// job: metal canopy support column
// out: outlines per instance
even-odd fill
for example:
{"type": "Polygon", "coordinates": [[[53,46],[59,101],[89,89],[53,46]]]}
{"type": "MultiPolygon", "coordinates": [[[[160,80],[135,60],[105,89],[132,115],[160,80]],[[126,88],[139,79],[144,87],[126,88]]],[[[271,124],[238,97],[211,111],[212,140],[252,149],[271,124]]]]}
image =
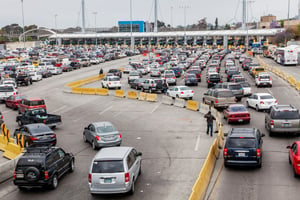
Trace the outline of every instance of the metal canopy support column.
{"type": "Polygon", "coordinates": [[[224,49],[228,49],[228,39],[227,35],[224,35],[223,38],[223,43],[224,49]]]}

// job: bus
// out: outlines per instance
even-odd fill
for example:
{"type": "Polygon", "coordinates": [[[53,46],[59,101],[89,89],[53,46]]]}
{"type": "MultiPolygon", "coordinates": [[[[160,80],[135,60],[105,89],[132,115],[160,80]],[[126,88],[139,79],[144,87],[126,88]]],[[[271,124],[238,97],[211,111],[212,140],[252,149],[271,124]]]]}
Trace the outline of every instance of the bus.
{"type": "Polygon", "coordinates": [[[275,59],[276,62],[282,65],[297,65],[298,63],[298,54],[296,50],[297,49],[286,47],[284,48],[277,48],[274,55],[275,59]]]}
{"type": "Polygon", "coordinates": [[[252,50],[253,52],[259,54],[263,53],[262,52],[262,46],[260,42],[254,42],[251,44],[252,50]]]}

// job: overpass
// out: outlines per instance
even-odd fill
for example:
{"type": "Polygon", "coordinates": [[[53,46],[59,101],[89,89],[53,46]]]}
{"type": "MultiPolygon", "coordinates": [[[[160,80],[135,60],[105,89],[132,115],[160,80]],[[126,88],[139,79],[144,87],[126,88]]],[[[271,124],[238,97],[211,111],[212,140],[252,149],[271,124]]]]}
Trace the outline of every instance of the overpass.
{"type": "MultiPolygon", "coordinates": [[[[225,30],[203,31],[187,31],[165,32],[136,32],[132,33],[135,41],[135,45],[149,45],[147,44],[155,45],[159,44],[162,45],[166,45],[183,44],[185,38],[188,45],[224,45],[224,47],[231,43],[237,39],[242,43],[245,43],[246,38],[248,34],[250,41],[253,40],[259,41],[268,40],[265,38],[276,35],[278,33],[285,31],[285,29],[251,29],[249,30],[225,30]]],[[[95,40],[102,44],[108,44],[106,43],[115,44],[130,44],[130,32],[122,33],[118,32],[116,33],[83,33],[61,34],[54,34],[49,37],[51,41],[55,41],[57,39],[59,44],[95,44],[95,40]]]]}

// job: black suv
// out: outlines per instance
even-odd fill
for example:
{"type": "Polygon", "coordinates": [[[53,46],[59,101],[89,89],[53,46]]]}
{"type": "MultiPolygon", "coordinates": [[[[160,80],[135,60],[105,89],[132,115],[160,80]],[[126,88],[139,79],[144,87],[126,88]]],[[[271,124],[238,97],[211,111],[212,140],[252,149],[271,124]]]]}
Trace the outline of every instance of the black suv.
{"type": "Polygon", "coordinates": [[[118,69],[111,69],[107,72],[110,73],[114,74],[114,76],[120,76],[118,77],[122,78],[122,71],[118,69]]]}
{"type": "Polygon", "coordinates": [[[255,166],[261,169],[262,163],[262,147],[263,141],[262,139],[265,135],[260,132],[259,129],[253,128],[232,128],[229,132],[225,145],[223,153],[224,157],[224,167],[233,166],[255,166]]]}
{"type": "Polygon", "coordinates": [[[32,77],[27,73],[19,73],[16,77],[16,81],[17,85],[20,85],[25,84],[27,86],[30,84],[32,84],[32,77]]]}
{"type": "Polygon", "coordinates": [[[56,189],[58,185],[58,179],[62,177],[65,173],[74,171],[74,165],[75,159],[73,153],[67,153],[62,149],[58,147],[48,146],[31,146],[27,148],[25,153],[19,159],[16,166],[14,174],[14,184],[18,186],[22,190],[27,188],[36,187],[49,187],[53,189],[56,189]]]}
{"type": "Polygon", "coordinates": [[[212,73],[214,74],[209,74],[207,80],[207,86],[208,88],[212,87],[218,83],[222,83],[222,76],[218,73],[212,73]]]}

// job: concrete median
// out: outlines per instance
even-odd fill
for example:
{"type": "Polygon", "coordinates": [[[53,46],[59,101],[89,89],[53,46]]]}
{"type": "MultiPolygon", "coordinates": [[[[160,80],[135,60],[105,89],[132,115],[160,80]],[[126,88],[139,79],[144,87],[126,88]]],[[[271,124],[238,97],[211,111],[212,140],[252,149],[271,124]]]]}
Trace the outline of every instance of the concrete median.
{"type": "Polygon", "coordinates": [[[110,94],[107,92],[109,92],[108,89],[100,88],[96,88],[95,93],[97,95],[106,96],[110,94]]]}
{"type": "Polygon", "coordinates": [[[6,147],[5,146],[5,150],[3,156],[4,157],[10,159],[14,159],[24,150],[22,149],[17,145],[11,142],[10,141],[6,147]]]}
{"type": "Polygon", "coordinates": [[[82,93],[81,94],[95,95],[96,90],[95,92],[95,90],[97,89],[93,88],[81,88],[82,90],[81,89],[82,93]]]}
{"type": "Polygon", "coordinates": [[[72,89],[72,93],[75,94],[82,94],[83,88],[73,87],[72,89]]]}
{"type": "Polygon", "coordinates": [[[127,94],[127,98],[130,99],[137,99],[138,97],[138,95],[136,91],[128,91],[127,94]]]}
{"type": "Polygon", "coordinates": [[[185,108],[186,106],[186,101],[183,99],[177,98],[176,97],[173,105],[177,107],[185,108]]]}
{"type": "Polygon", "coordinates": [[[208,113],[209,109],[210,111],[210,106],[206,104],[202,103],[201,103],[199,111],[200,111],[200,113],[204,114],[208,113]]]}
{"type": "Polygon", "coordinates": [[[147,100],[146,99],[146,96],[147,94],[143,92],[141,92],[140,91],[138,100],[143,101],[147,100]]]}
{"type": "Polygon", "coordinates": [[[153,94],[147,93],[146,97],[146,101],[155,102],[157,101],[157,94],[153,94]]]}
{"type": "Polygon", "coordinates": [[[125,91],[123,90],[115,90],[115,97],[125,98],[125,91]]]}
{"type": "Polygon", "coordinates": [[[189,110],[195,111],[199,111],[199,103],[197,101],[189,100],[188,99],[186,108],[189,110]]]}
{"type": "Polygon", "coordinates": [[[162,98],[162,103],[168,105],[173,105],[174,101],[173,98],[166,95],[163,95],[162,98]]]}
{"type": "Polygon", "coordinates": [[[5,140],[5,136],[4,135],[0,135],[0,150],[3,151],[5,150],[5,146],[6,147],[8,142],[5,140]]]}

